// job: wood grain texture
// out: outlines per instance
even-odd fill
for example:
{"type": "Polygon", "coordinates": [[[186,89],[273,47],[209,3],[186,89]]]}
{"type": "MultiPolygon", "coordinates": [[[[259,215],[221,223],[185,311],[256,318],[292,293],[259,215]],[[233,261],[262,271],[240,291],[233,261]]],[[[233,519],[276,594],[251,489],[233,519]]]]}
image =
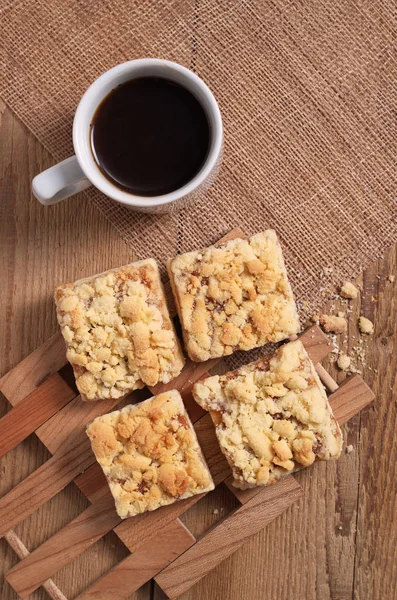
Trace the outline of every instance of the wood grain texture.
{"type": "Polygon", "coordinates": [[[7,574],[6,578],[21,598],[26,598],[46,580],[78,556],[119,523],[120,519],[115,510],[113,497],[109,494],[88,508],[75,519],[22,560],[12,569],[7,574]]]}
{"type": "Polygon", "coordinates": [[[176,598],[186,591],[200,579],[246,542],[250,536],[258,532],[270,522],[285,511],[288,507],[303,495],[303,491],[301,487],[291,476],[279,482],[277,486],[270,486],[263,489],[204,536],[189,550],[182,555],[155,577],[155,580],[170,598],[176,598]]]}
{"type": "Polygon", "coordinates": [[[138,550],[125,559],[80,595],[76,600],[125,600],[142,585],[153,577],[171,562],[195,543],[195,538],[190,532],[177,518],[166,529],[159,531],[156,537],[156,545],[151,541],[139,546],[138,550]]]}
{"type": "Polygon", "coordinates": [[[80,473],[84,471],[93,461],[91,447],[88,439],[84,433],[73,439],[64,450],[63,448],[57,452],[45,463],[0,499],[0,538],[4,535],[7,531],[23,520],[58,493],[80,473]]]}
{"type": "MultiPolygon", "coordinates": [[[[397,351],[397,286],[387,280],[389,274],[397,275],[397,247],[392,247],[357,280],[362,294],[357,300],[335,302],[335,311],[350,308],[348,334],[336,338],[341,350],[349,354],[362,338],[357,331],[357,318],[361,313],[375,321],[375,334],[364,338],[366,365],[360,368],[366,381],[376,395],[375,404],[343,426],[345,442],[354,446],[351,454],[344,453],[336,464],[320,464],[295,476],[306,491],[303,498],[183,595],[183,600],[224,597],[228,600],[263,600],[264,589],[270,598],[288,600],[292,597],[309,600],[361,600],[369,598],[396,599],[397,565],[395,551],[397,544],[397,479],[395,471],[397,456],[395,432],[397,425],[397,351]]],[[[18,120],[0,102],[0,175],[1,181],[0,226],[1,307],[0,334],[2,349],[0,356],[0,376],[6,373],[58,331],[52,295],[55,285],[63,281],[70,281],[130,262],[136,258],[102,215],[79,196],[52,207],[43,207],[29,194],[32,176],[53,164],[52,159],[18,120]]],[[[116,536],[107,535],[54,577],[54,581],[67,597],[72,599],[125,556],[125,549],[116,536]]],[[[34,548],[87,508],[87,503],[75,485],[70,485],[15,529],[28,548],[34,548]]],[[[5,456],[1,461],[0,493],[4,494],[50,457],[36,436],[31,436],[5,456]]],[[[226,491],[220,487],[184,514],[194,531],[202,532],[214,523],[213,510],[228,506],[226,491]]],[[[16,563],[16,556],[5,540],[0,540],[0,595],[3,600],[17,600],[17,594],[1,576],[16,563]]],[[[21,399],[42,381],[33,364],[29,381],[15,381],[6,392],[9,397],[11,387],[21,399]]],[[[165,596],[158,587],[146,585],[130,597],[135,600],[163,600],[165,596]]],[[[326,359],[324,366],[340,384],[347,376],[326,359]]],[[[47,593],[41,588],[31,594],[32,600],[47,600],[47,593]]],[[[5,414],[10,404],[0,395],[0,413],[5,414]]],[[[362,14],[363,27],[371,16],[362,14]]]]}
{"type": "MultiPolygon", "coordinates": [[[[99,212],[80,196],[52,207],[43,207],[31,196],[30,187],[33,176],[55,163],[50,156],[8,109],[0,101],[0,271],[1,275],[0,298],[0,337],[2,348],[0,355],[0,375],[4,375],[53,335],[58,338],[59,360],[54,352],[54,373],[65,363],[64,343],[58,332],[53,297],[54,287],[62,281],[70,281],[133,261],[137,258],[99,212]]],[[[14,529],[28,549],[33,549],[69,522],[87,507],[87,502],[76,486],[70,485],[14,529]]],[[[126,555],[125,546],[113,535],[108,535],[88,550],[69,566],[53,578],[67,598],[73,598],[126,555]]],[[[48,460],[49,454],[37,437],[32,435],[1,459],[0,495],[3,495],[48,460]]],[[[2,380],[2,390],[15,404],[43,381],[39,360],[30,365],[29,371],[22,380],[10,380],[2,380]]],[[[18,596],[2,576],[19,560],[4,539],[0,539],[0,597],[4,600],[17,600],[18,596]]],[[[151,586],[147,585],[131,597],[135,600],[148,600],[151,586]]],[[[0,393],[0,416],[9,411],[10,403],[0,393]]],[[[31,595],[32,600],[48,600],[47,593],[41,588],[31,595]]]]}
{"type": "Polygon", "coordinates": [[[61,334],[57,332],[30,354],[13,369],[3,376],[0,380],[0,389],[12,405],[14,406],[23,399],[46,379],[50,375],[55,373],[61,369],[67,362],[65,344],[61,334]]]}
{"type": "Polygon", "coordinates": [[[343,425],[356,415],[368,405],[374,401],[375,396],[371,389],[367,386],[360,376],[356,374],[345,381],[330,397],[330,401],[334,414],[340,425],[343,425]]]}
{"type": "MultiPolygon", "coordinates": [[[[115,512],[114,505],[103,477],[97,470],[93,469],[99,478],[100,491],[97,482],[93,481],[89,469],[87,481],[96,487],[96,495],[101,499],[55,535],[42,545],[23,562],[18,565],[7,575],[7,579],[21,597],[25,598],[50,576],[73,560],[85,550],[117,525],[120,521],[115,512]],[[105,498],[100,497],[105,494],[105,498]]],[[[80,397],[77,397],[38,429],[36,433],[50,451],[56,455],[58,464],[60,466],[63,452],[70,453],[70,440],[81,438],[87,423],[97,416],[112,409],[120,401],[114,400],[98,403],[82,403],[80,397]]],[[[195,421],[204,411],[197,409],[190,392],[195,381],[207,373],[208,369],[218,363],[220,359],[198,364],[188,361],[179,377],[173,381],[173,386],[161,384],[151,391],[158,394],[174,387],[178,388],[184,396],[195,421]]],[[[29,484],[34,486],[42,478],[46,465],[29,477],[29,484]]],[[[65,473],[69,471],[69,462],[65,461],[63,469],[65,473]]],[[[14,490],[2,500],[4,504],[11,498],[14,490]]],[[[17,489],[24,494],[23,481],[17,489]]],[[[91,496],[87,483],[83,483],[88,495],[91,496]]],[[[236,236],[231,232],[226,239],[231,239],[236,236]]],[[[48,461],[47,467],[51,469],[53,461],[48,461]]],[[[84,474],[79,479],[80,483],[85,481],[84,474]]],[[[42,500],[47,501],[50,496],[44,495],[42,500]]],[[[21,372],[25,369],[23,361],[20,368],[21,372]]],[[[37,504],[33,504],[33,510],[38,509],[37,504]]],[[[18,366],[13,373],[18,374],[18,366]]],[[[48,388],[44,385],[44,392],[48,388]]]]}
{"type": "Polygon", "coordinates": [[[303,344],[312,362],[315,364],[326,358],[332,349],[332,343],[317,325],[312,326],[307,328],[299,337],[303,344]]]}
{"type": "MultiPolygon", "coordinates": [[[[86,425],[96,417],[101,415],[113,409],[121,401],[117,399],[109,399],[98,402],[89,403],[83,402],[78,395],[61,410],[40,427],[36,430],[36,434],[52,454],[61,451],[67,442],[77,436],[85,433],[86,425]]],[[[133,403],[133,395],[129,395],[129,399],[133,403]]],[[[93,463],[96,457],[93,457],[93,463]]]]}
{"type": "Polygon", "coordinates": [[[0,458],[22,441],[66,405],[71,400],[75,397],[75,391],[58,373],[54,373],[50,378],[29,394],[7,413],[0,421],[0,458]]]}
{"type": "Polygon", "coordinates": [[[75,479],[74,482],[90,502],[94,502],[103,496],[108,490],[108,485],[105,476],[99,464],[96,462],[75,479]]]}

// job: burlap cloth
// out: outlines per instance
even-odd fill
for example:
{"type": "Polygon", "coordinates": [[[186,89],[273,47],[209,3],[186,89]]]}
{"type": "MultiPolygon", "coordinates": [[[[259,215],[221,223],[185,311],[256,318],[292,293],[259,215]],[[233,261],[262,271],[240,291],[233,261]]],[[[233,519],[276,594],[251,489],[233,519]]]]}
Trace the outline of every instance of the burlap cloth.
{"type": "Polygon", "coordinates": [[[119,206],[91,188],[87,194],[141,258],[151,256],[163,261],[176,253],[208,245],[237,225],[249,234],[271,227],[276,229],[282,241],[295,294],[304,313],[311,314],[337,284],[356,274],[397,238],[396,169],[397,129],[397,100],[396,5],[393,0],[202,0],[148,1],[2,0],[0,48],[1,69],[0,95],[58,161],[72,155],[72,118],[79,99],[89,84],[104,71],[118,63],[140,57],[161,57],[179,62],[198,73],[209,85],[219,102],[225,125],[225,151],[223,167],[216,183],[197,206],[177,214],[155,217],[134,213],[119,206]]]}

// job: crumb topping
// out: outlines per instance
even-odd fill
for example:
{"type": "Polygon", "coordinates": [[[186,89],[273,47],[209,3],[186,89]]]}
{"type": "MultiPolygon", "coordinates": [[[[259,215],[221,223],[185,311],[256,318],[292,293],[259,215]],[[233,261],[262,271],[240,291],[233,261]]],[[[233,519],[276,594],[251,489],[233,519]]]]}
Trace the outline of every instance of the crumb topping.
{"type": "Polygon", "coordinates": [[[350,357],[345,354],[341,353],[338,358],[337,360],[337,364],[340,369],[344,371],[345,371],[350,367],[351,361],[350,357]]]}
{"type": "Polygon", "coordinates": [[[335,334],[343,333],[347,331],[347,322],[345,318],[337,316],[324,314],[320,316],[320,323],[325,332],[329,333],[330,332],[337,333],[335,334]]]}
{"type": "Polygon", "coordinates": [[[358,325],[361,333],[370,334],[372,334],[374,330],[374,326],[372,322],[367,318],[363,316],[360,316],[358,321],[358,325]]]}
{"type": "Polygon", "coordinates": [[[269,362],[264,358],[222,376],[213,376],[195,384],[193,390],[194,398],[202,407],[210,412],[216,427],[216,433],[222,450],[232,468],[236,486],[244,488],[271,483],[295,470],[312,464],[316,459],[323,460],[339,457],[342,447],[341,431],[333,415],[324,389],[302,343],[298,340],[280,347],[269,362]]]}
{"type": "Polygon", "coordinates": [[[340,296],[347,299],[353,299],[357,298],[358,294],[358,289],[350,282],[346,281],[343,285],[340,290],[340,296]]]}
{"type": "Polygon", "coordinates": [[[153,386],[160,382],[167,383],[181,372],[184,362],[183,355],[168,312],[156,262],[151,259],[131,264],[75,283],[58,286],[55,293],[58,321],[67,346],[67,358],[73,367],[78,388],[84,400],[95,400],[109,398],[118,398],[145,385],[153,386]]]}
{"type": "Polygon", "coordinates": [[[118,515],[123,518],[154,510],[161,506],[213,489],[214,485],[197,440],[195,432],[184,407],[180,394],[173,390],[154,397],[137,405],[131,405],[97,418],[87,427],[87,434],[90,439],[93,451],[104,472],[114,498],[118,515]]]}
{"type": "Polygon", "coordinates": [[[271,341],[276,342],[300,331],[299,321],[280,246],[275,231],[269,230],[244,240],[240,239],[233,240],[219,247],[213,246],[201,251],[186,253],[169,261],[168,269],[182,327],[186,347],[191,360],[198,361],[228,355],[237,350],[249,350],[271,341]]]}

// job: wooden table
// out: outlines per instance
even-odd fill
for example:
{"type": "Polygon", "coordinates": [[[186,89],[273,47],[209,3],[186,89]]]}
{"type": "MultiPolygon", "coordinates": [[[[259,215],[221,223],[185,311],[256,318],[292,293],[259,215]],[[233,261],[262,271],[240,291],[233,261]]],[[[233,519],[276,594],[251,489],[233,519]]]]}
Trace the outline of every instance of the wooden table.
{"type": "MultiPolygon", "coordinates": [[[[357,316],[363,314],[375,322],[375,335],[365,338],[365,364],[362,375],[376,394],[375,404],[343,427],[346,445],[353,445],[353,452],[344,452],[338,463],[320,464],[296,476],[305,490],[305,497],[182,597],[186,600],[223,598],[229,600],[351,599],[386,600],[397,598],[397,410],[397,284],[387,280],[389,274],[397,274],[397,246],[385,251],[383,257],[366,270],[358,282],[362,291],[361,300],[353,301],[349,322],[349,334],[339,340],[340,347],[348,353],[358,341],[357,316]],[[327,486],[335,486],[337,502],[330,502],[324,492],[327,486]]],[[[53,207],[44,208],[30,194],[32,176],[53,164],[50,156],[4,104],[0,103],[0,179],[1,183],[0,258],[1,262],[0,377],[57,330],[52,294],[56,283],[80,278],[134,260],[133,253],[98,211],[79,196],[53,207]]],[[[89,504],[73,483],[17,527],[16,531],[29,549],[33,549],[80,513],[89,504]]],[[[128,553],[114,534],[108,534],[64,570],[55,575],[54,580],[68,597],[72,598],[128,553]]],[[[7,492],[47,459],[49,454],[33,434],[1,461],[0,496],[7,492]]],[[[225,487],[221,487],[184,515],[183,520],[195,535],[199,535],[235,506],[236,502],[225,487]]],[[[3,538],[0,543],[1,600],[13,600],[18,597],[2,577],[18,560],[3,538]]],[[[152,584],[147,584],[130,598],[160,600],[165,596],[152,584]]],[[[346,376],[333,365],[324,364],[339,384],[346,376]]],[[[9,409],[7,401],[0,397],[0,417],[9,409]]],[[[30,596],[36,600],[48,597],[41,588],[30,596]]]]}

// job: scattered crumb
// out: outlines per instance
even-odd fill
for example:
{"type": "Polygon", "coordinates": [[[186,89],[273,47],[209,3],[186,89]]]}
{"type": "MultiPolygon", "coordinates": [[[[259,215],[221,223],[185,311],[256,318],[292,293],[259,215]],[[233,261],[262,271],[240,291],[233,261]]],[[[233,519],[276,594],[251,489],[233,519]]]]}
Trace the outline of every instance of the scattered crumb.
{"type": "Polygon", "coordinates": [[[213,515],[218,515],[219,514],[219,510],[218,509],[214,509],[213,511],[213,515]]]}
{"type": "Polygon", "coordinates": [[[331,315],[326,315],[324,314],[320,316],[320,322],[325,332],[342,333],[347,331],[347,323],[345,318],[331,315]]]}
{"type": "Polygon", "coordinates": [[[346,315],[346,313],[342,311],[339,311],[337,314],[338,317],[345,317],[346,315]]]}
{"type": "Polygon", "coordinates": [[[354,374],[354,373],[362,375],[362,371],[354,367],[350,367],[350,372],[354,374]]]}
{"type": "Polygon", "coordinates": [[[372,294],[371,299],[372,302],[376,302],[378,301],[378,297],[377,296],[373,296],[372,294]]]}
{"type": "Polygon", "coordinates": [[[338,528],[340,530],[342,530],[343,529],[342,525],[339,525],[338,528]]]}
{"type": "MultiPolygon", "coordinates": [[[[331,355],[334,355],[339,353],[339,347],[337,341],[337,337],[336,335],[332,335],[331,338],[332,342],[329,342],[329,346],[332,343],[333,347],[330,352],[331,355]]],[[[330,358],[334,359],[331,361],[334,362],[335,362],[337,358],[338,357],[334,356],[330,358]]]]}
{"type": "Polygon", "coordinates": [[[358,321],[358,325],[361,333],[370,334],[372,334],[374,330],[374,326],[372,322],[364,316],[360,316],[358,321]]]}
{"type": "Polygon", "coordinates": [[[395,275],[393,274],[389,274],[388,278],[387,278],[389,282],[394,283],[395,279],[395,275]]]}
{"type": "Polygon", "coordinates": [[[348,454],[352,452],[353,450],[353,445],[349,444],[351,445],[349,445],[346,447],[346,451],[348,454]]]}
{"type": "Polygon", "coordinates": [[[350,357],[345,354],[341,353],[338,358],[337,362],[338,366],[342,371],[346,371],[349,368],[351,361],[350,357]]]}
{"type": "Polygon", "coordinates": [[[358,289],[350,282],[346,281],[343,285],[340,290],[340,296],[344,298],[351,299],[357,298],[358,294],[358,289]]]}

